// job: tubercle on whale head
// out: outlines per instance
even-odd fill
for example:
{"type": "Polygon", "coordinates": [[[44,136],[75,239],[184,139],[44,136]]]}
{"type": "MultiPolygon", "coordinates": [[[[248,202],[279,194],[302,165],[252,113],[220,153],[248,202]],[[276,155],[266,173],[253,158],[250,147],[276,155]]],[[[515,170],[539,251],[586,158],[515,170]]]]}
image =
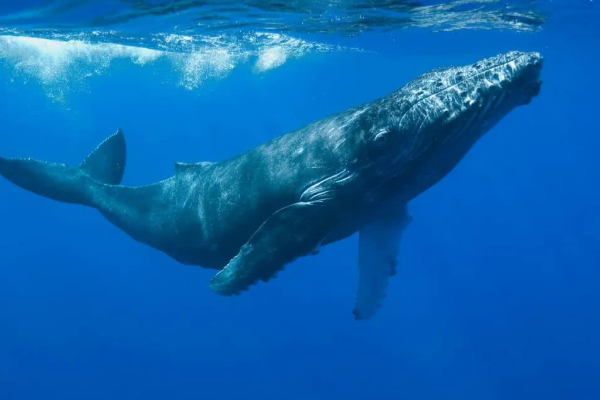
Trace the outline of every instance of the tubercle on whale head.
{"type": "MultiPolygon", "coordinates": [[[[541,84],[540,75],[543,63],[543,59],[539,53],[511,52],[482,60],[466,66],[443,68],[420,76],[395,93],[386,98],[389,114],[386,128],[376,128],[385,133],[398,132],[399,144],[403,146],[410,145],[412,155],[434,143],[445,143],[465,138],[470,141],[475,141],[497,122],[515,107],[529,103],[540,92],[541,84]]],[[[374,131],[372,138],[376,141],[381,138],[374,131]]]]}
{"type": "Polygon", "coordinates": [[[439,69],[422,75],[388,96],[352,111],[348,116],[347,121],[353,120],[362,144],[358,158],[377,165],[377,169],[381,175],[395,174],[405,164],[434,148],[447,148],[447,152],[460,157],[488,130],[514,108],[528,103],[540,93],[541,84],[540,75],[544,60],[539,53],[511,52],[478,61],[474,64],[439,69]]]}
{"type": "MultiPolygon", "coordinates": [[[[497,56],[488,58],[466,66],[449,68],[433,76],[437,90],[433,90],[430,96],[419,102],[421,109],[417,106],[415,111],[425,112],[431,120],[439,119],[443,123],[450,123],[471,124],[474,129],[489,120],[496,121],[517,106],[527,104],[540,93],[541,85],[540,76],[543,60],[539,53],[511,52],[497,56]]],[[[463,129],[469,130],[463,125],[463,129]]]]}

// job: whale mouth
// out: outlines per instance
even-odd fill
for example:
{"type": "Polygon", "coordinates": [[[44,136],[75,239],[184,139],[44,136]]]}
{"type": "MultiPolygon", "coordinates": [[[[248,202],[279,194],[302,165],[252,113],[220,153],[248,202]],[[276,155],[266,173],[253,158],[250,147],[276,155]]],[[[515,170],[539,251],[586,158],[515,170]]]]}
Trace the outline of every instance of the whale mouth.
{"type": "Polygon", "coordinates": [[[543,66],[543,57],[538,53],[527,53],[519,57],[518,61],[518,68],[520,66],[520,71],[515,78],[515,85],[522,94],[523,96],[523,102],[520,104],[529,104],[533,98],[539,95],[543,82],[541,78],[541,73],[543,66]]]}

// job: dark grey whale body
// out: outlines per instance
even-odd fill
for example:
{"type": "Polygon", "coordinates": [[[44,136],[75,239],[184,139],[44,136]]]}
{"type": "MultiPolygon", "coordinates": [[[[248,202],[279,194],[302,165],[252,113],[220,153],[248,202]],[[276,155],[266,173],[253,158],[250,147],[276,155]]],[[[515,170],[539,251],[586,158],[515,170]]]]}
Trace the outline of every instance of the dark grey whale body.
{"type": "Polygon", "coordinates": [[[480,137],[513,108],[529,102],[539,91],[542,60],[539,54],[512,52],[465,66],[436,70],[420,77],[388,96],[319,121],[275,139],[235,158],[217,163],[177,164],[174,177],[149,186],[133,188],[120,185],[125,165],[125,140],[120,131],[106,140],[77,167],[26,159],[0,159],[0,174],[25,189],[59,201],[95,207],[111,222],[137,240],[165,252],[182,263],[220,269],[210,285],[216,292],[227,295],[239,293],[259,280],[267,281],[293,259],[318,252],[319,247],[359,232],[359,257],[360,279],[355,314],[357,318],[368,318],[375,313],[385,295],[388,277],[394,273],[401,233],[410,221],[406,208],[408,202],[439,181],[453,168],[480,137]]]}

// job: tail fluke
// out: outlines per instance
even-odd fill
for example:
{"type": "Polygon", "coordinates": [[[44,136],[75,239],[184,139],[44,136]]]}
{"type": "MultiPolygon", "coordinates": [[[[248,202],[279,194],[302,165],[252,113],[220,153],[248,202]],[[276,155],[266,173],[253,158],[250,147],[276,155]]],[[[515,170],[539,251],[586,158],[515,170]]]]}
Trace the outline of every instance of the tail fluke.
{"type": "Polygon", "coordinates": [[[94,190],[98,183],[113,185],[120,184],[124,172],[126,151],[124,137],[120,130],[104,141],[88,156],[78,168],[65,165],[46,162],[33,159],[8,159],[0,157],[0,174],[13,183],[22,188],[42,196],[62,202],[87,205],[92,206],[94,190]]]}
{"type": "Polygon", "coordinates": [[[92,152],[88,155],[84,161],[80,164],[79,168],[86,173],[90,177],[95,180],[102,183],[112,185],[118,185],[121,183],[126,163],[126,148],[124,136],[120,129],[115,133],[104,141],[92,152]]]}

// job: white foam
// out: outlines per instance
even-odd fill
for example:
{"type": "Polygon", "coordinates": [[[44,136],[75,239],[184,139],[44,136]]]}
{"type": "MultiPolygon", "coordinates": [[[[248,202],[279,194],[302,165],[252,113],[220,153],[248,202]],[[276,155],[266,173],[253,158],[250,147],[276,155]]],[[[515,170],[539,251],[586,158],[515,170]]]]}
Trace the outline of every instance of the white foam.
{"type": "Polygon", "coordinates": [[[261,43],[258,48],[257,56],[257,60],[255,64],[255,71],[260,72],[264,72],[279,67],[291,59],[299,58],[308,53],[315,52],[326,52],[336,50],[334,47],[317,43],[312,43],[285,35],[274,33],[256,33],[256,39],[261,43]]]}
{"type": "MultiPolygon", "coordinates": [[[[209,79],[218,79],[226,77],[236,67],[251,60],[255,60],[254,69],[255,73],[262,73],[281,66],[293,58],[299,58],[310,52],[321,52],[335,49],[326,45],[311,43],[284,35],[267,33],[255,33],[240,37],[215,36],[211,37],[195,37],[179,35],[155,35],[152,40],[154,49],[146,47],[93,41],[81,39],[81,35],[71,39],[63,37],[59,39],[0,34],[0,61],[13,68],[17,75],[25,79],[36,80],[46,88],[49,95],[58,100],[62,100],[67,92],[81,85],[87,78],[104,74],[115,60],[123,60],[137,66],[151,65],[160,60],[166,61],[178,77],[177,84],[189,90],[196,89],[209,79]]],[[[101,33],[93,32],[90,38],[103,37],[101,33]]]]}
{"type": "Polygon", "coordinates": [[[258,59],[255,65],[255,69],[260,72],[263,72],[271,69],[276,68],[284,64],[287,60],[289,56],[289,52],[282,46],[274,46],[261,49],[258,54],[258,59]]]}
{"type": "Polygon", "coordinates": [[[92,45],[83,41],[77,40],[63,41],[29,37],[9,36],[0,36],[0,59],[13,66],[17,73],[27,78],[33,78],[48,88],[49,95],[59,100],[63,99],[66,92],[72,88],[73,84],[77,84],[86,78],[104,73],[115,59],[126,59],[136,65],[143,66],[163,56],[162,52],[150,49],[123,45],[102,43],[92,45]]]}
{"type": "Polygon", "coordinates": [[[233,70],[243,57],[241,53],[233,53],[225,49],[203,49],[187,54],[170,55],[170,60],[177,71],[181,74],[180,85],[189,90],[196,89],[208,79],[217,79],[225,77],[233,70]]]}

